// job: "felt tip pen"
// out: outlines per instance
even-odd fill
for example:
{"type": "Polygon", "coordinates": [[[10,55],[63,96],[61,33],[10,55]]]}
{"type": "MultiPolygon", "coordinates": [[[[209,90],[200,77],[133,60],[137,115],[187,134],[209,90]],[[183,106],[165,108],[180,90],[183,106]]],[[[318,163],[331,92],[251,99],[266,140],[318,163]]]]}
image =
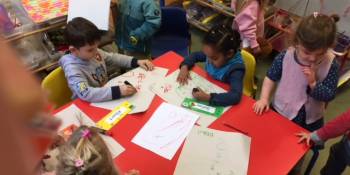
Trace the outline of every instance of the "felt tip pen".
{"type": "Polygon", "coordinates": [[[124,80],[124,84],[127,85],[134,87],[131,83],[126,80],[125,82],[124,80]]]}

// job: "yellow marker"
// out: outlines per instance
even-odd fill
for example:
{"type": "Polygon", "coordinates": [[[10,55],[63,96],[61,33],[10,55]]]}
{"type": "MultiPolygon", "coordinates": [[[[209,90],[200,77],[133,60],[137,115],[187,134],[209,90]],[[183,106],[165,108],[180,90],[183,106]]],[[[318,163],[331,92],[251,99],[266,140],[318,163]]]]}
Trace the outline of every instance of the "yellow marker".
{"type": "Polygon", "coordinates": [[[97,123],[97,127],[98,127],[105,130],[109,130],[122,119],[131,111],[132,106],[128,101],[124,102],[120,105],[118,106],[108,114],[104,117],[97,123]]]}

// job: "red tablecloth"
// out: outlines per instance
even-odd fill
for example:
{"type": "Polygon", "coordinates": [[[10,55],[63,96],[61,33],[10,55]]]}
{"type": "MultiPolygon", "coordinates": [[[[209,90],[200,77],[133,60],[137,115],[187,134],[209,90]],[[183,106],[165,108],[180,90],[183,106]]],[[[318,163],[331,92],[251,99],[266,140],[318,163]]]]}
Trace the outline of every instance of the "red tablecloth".
{"type": "MultiPolygon", "coordinates": [[[[298,139],[294,133],[304,130],[298,126],[276,113],[271,111],[262,116],[258,116],[253,112],[252,107],[254,100],[248,97],[244,96],[240,104],[233,107],[208,127],[215,129],[234,132],[237,131],[244,133],[252,137],[251,152],[248,173],[250,175],[282,175],[287,173],[307,151],[308,147],[297,143],[298,139]]],[[[147,112],[137,114],[129,115],[119,122],[111,131],[112,135],[126,150],[114,160],[121,171],[126,171],[132,169],[138,169],[142,175],[172,175],[182,148],[181,147],[171,161],[161,157],[131,142],[132,139],[149,119],[157,108],[163,101],[160,97],[156,96],[147,112]]],[[[176,70],[183,59],[182,57],[173,52],[169,52],[153,61],[156,66],[163,67],[169,69],[168,74],[176,70]]],[[[92,106],[78,99],[72,102],[96,122],[110,111],[92,106]]],[[[200,67],[195,67],[193,70],[210,81],[226,89],[230,87],[225,84],[212,79],[200,67]]],[[[63,107],[54,112],[58,112],[66,107],[63,107]]]]}

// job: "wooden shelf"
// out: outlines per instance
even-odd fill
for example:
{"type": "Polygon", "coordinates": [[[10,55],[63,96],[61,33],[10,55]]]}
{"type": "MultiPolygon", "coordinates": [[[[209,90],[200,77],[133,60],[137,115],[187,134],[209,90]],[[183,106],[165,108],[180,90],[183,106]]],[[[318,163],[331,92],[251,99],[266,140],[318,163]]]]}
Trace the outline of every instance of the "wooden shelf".
{"type": "MultiPolygon", "coordinates": [[[[46,70],[52,70],[58,67],[59,66],[58,61],[53,61],[55,62],[44,63],[44,65],[39,67],[40,68],[38,68],[31,70],[32,73],[36,73],[46,70]]],[[[114,40],[113,38],[108,40],[102,41],[101,42],[99,46],[100,47],[102,47],[106,45],[111,44],[114,40]]]]}
{"type": "Polygon", "coordinates": [[[219,6],[222,4],[214,4],[204,0],[195,0],[198,4],[203,6],[208,7],[226,16],[234,18],[235,17],[234,13],[226,10],[222,7],[219,6]]]}
{"type": "Polygon", "coordinates": [[[203,25],[198,21],[194,19],[188,19],[188,22],[195,27],[205,32],[209,32],[210,29],[203,25]]]}
{"type": "Polygon", "coordinates": [[[45,70],[52,70],[58,67],[58,61],[56,61],[51,63],[45,64],[43,65],[45,66],[40,66],[40,67],[30,71],[33,73],[37,73],[45,70]]]}
{"type": "Polygon", "coordinates": [[[10,42],[25,38],[26,37],[40,33],[47,31],[64,26],[66,24],[66,20],[61,20],[53,24],[51,24],[46,27],[41,28],[33,30],[34,31],[26,32],[22,33],[11,36],[6,38],[6,41],[9,42],[10,42]]]}

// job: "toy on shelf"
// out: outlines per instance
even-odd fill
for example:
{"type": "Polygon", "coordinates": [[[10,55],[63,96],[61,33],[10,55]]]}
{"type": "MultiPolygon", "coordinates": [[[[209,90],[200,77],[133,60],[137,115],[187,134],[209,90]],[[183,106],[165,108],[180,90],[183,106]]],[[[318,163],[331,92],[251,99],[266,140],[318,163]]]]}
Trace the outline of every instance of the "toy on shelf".
{"type": "Polygon", "coordinates": [[[2,34],[4,34],[6,38],[20,34],[23,32],[31,30],[33,26],[30,20],[26,15],[24,11],[20,6],[17,1],[11,0],[0,0],[0,30],[2,34]]]}
{"type": "Polygon", "coordinates": [[[36,23],[40,23],[54,19],[67,15],[68,9],[68,0],[22,0],[22,4],[24,8],[27,12],[31,19],[36,23]]]}
{"type": "Polygon", "coordinates": [[[0,31],[3,33],[9,33],[13,31],[15,27],[15,26],[12,22],[9,16],[9,14],[6,9],[1,3],[0,5],[0,31]]]}

